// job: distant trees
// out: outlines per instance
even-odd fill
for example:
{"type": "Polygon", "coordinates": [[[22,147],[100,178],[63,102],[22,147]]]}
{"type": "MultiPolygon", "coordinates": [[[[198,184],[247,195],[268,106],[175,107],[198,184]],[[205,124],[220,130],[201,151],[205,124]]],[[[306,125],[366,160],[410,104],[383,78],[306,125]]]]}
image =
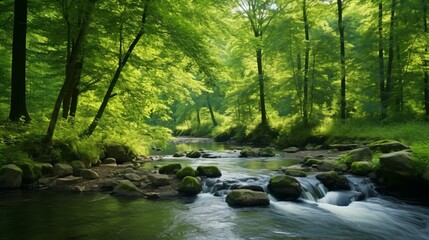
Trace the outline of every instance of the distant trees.
{"type": "Polygon", "coordinates": [[[11,95],[9,119],[13,121],[18,121],[23,120],[27,122],[31,120],[30,116],[27,110],[26,95],[26,40],[27,18],[27,0],[14,0],[14,17],[13,38],[12,61],[11,91],[11,95]]]}

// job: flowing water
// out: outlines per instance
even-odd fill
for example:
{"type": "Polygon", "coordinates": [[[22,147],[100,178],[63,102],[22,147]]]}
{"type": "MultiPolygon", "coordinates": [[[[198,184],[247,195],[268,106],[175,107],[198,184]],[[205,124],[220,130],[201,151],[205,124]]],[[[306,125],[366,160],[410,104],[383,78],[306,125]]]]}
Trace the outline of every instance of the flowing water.
{"type": "Polygon", "coordinates": [[[220,158],[204,158],[196,159],[164,157],[165,160],[147,163],[144,167],[149,168],[169,162],[178,162],[195,167],[199,165],[215,164],[222,170],[222,178],[206,180],[203,193],[191,198],[168,199],[155,201],[140,199],[120,198],[101,193],[66,193],[14,191],[0,193],[0,239],[181,239],[348,239],[429,239],[429,208],[421,206],[407,204],[378,194],[368,179],[359,177],[347,176],[352,189],[351,191],[328,192],[313,175],[298,179],[305,190],[298,202],[280,202],[270,196],[271,202],[269,207],[241,208],[230,208],[225,202],[225,194],[228,188],[235,185],[257,185],[265,188],[271,175],[280,174],[274,170],[280,167],[296,164],[296,160],[288,160],[280,158],[238,158],[238,153],[214,143],[197,143],[187,142],[156,153],[162,155],[170,155],[177,150],[188,150],[202,148],[213,150],[220,158]]]}

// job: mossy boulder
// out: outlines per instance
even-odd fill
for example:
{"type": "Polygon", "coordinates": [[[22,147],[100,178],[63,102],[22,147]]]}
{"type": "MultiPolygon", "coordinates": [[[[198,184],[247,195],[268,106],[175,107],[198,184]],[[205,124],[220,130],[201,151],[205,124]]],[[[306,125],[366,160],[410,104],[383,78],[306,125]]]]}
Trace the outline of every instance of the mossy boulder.
{"type": "Polygon", "coordinates": [[[183,157],[187,154],[183,153],[185,152],[179,151],[175,153],[174,152],[173,157],[183,157]]]}
{"type": "Polygon", "coordinates": [[[237,189],[229,192],[226,198],[226,201],[230,206],[235,207],[245,207],[264,206],[268,206],[270,202],[267,193],[258,191],[254,191],[247,189],[237,189]]]}
{"type": "Polygon", "coordinates": [[[293,177],[306,177],[307,175],[307,173],[301,170],[295,169],[294,169],[283,168],[279,170],[284,173],[286,175],[293,177]]]}
{"type": "Polygon", "coordinates": [[[132,161],[136,156],[136,155],[129,147],[122,144],[117,143],[113,143],[104,146],[104,157],[107,158],[112,158],[116,159],[116,164],[121,164],[125,162],[132,161]]]}
{"type": "Polygon", "coordinates": [[[393,140],[380,140],[382,141],[377,141],[372,143],[368,145],[369,148],[374,151],[378,151],[383,153],[387,153],[405,150],[410,149],[410,147],[400,142],[393,140]]]}
{"type": "Polygon", "coordinates": [[[160,174],[176,174],[182,167],[180,163],[173,163],[171,164],[165,165],[160,167],[158,171],[159,171],[160,174]]]}
{"type": "Polygon", "coordinates": [[[117,184],[114,188],[112,192],[113,194],[127,196],[140,196],[142,195],[141,190],[130,181],[128,180],[119,180],[117,184]]]}
{"type": "Polygon", "coordinates": [[[58,163],[54,165],[53,169],[53,173],[55,176],[62,177],[63,177],[74,174],[73,173],[73,167],[68,164],[62,163],[58,163]]]}
{"type": "Polygon", "coordinates": [[[149,174],[148,177],[149,180],[154,187],[160,187],[165,186],[170,184],[170,179],[168,175],[164,174],[149,174]]]}
{"type": "Polygon", "coordinates": [[[350,186],[349,186],[347,178],[345,176],[341,175],[334,171],[330,171],[330,172],[321,173],[317,175],[316,176],[316,177],[327,189],[331,191],[344,190],[350,190],[350,186]]]}
{"type": "Polygon", "coordinates": [[[185,157],[192,158],[199,158],[201,157],[201,153],[198,151],[191,151],[185,155],[187,156],[185,157]]]}
{"type": "Polygon", "coordinates": [[[346,164],[350,165],[354,162],[363,161],[371,161],[373,156],[371,149],[366,147],[364,148],[360,148],[352,150],[346,154],[346,156],[344,159],[346,164]]]}
{"type": "Polygon", "coordinates": [[[32,183],[38,180],[42,175],[42,167],[40,164],[36,163],[21,163],[23,164],[19,164],[19,166],[22,170],[22,182],[25,183],[32,183]]]}
{"type": "Polygon", "coordinates": [[[302,189],[300,184],[295,178],[288,176],[275,176],[270,179],[268,186],[268,189],[271,194],[279,200],[293,201],[299,198],[302,192],[302,189]]]}
{"type": "Polygon", "coordinates": [[[179,192],[184,194],[187,195],[196,195],[202,191],[202,184],[200,180],[194,177],[190,176],[185,176],[187,177],[184,177],[179,185],[179,192]]]}
{"type": "Polygon", "coordinates": [[[410,153],[403,151],[395,152],[384,154],[380,156],[380,165],[379,169],[381,173],[386,174],[391,174],[408,177],[416,175],[417,169],[410,153]]]}
{"type": "Polygon", "coordinates": [[[23,172],[22,169],[17,166],[13,164],[9,164],[0,168],[0,188],[19,188],[22,182],[22,176],[23,172]]]}
{"type": "Polygon", "coordinates": [[[275,148],[271,147],[264,147],[266,148],[261,148],[259,151],[259,156],[266,157],[274,157],[275,155],[275,148]]]}
{"type": "Polygon", "coordinates": [[[250,147],[247,147],[243,148],[240,152],[240,157],[253,157],[258,155],[258,154],[255,150],[250,147]]]}
{"type": "Polygon", "coordinates": [[[371,163],[369,162],[353,162],[351,166],[351,173],[357,175],[365,176],[372,172],[373,172],[373,167],[371,163]]]}
{"type": "Polygon", "coordinates": [[[319,159],[313,158],[309,158],[305,159],[302,165],[305,166],[310,167],[315,165],[317,166],[322,164],[323,162],[324,161],[319,159]]]}
{"type": "Polygon", "coordinates": [[[187,176],[189,176],[196,177],[198,174],[198,172],[191,167],[187,166],[181,169],[176,173],[176,177],[180,179],[182,179],[187,176]]]}
{"type": "Polygon", "coordinates": [[[324,160],[317,164],[316,166],[317,170],[322,171],[330,171],[335,170],[336,166],[337,166],[337,162],[334,160],[324,160]]]}
{"type": "Polygon", "coordinates": [[[199,176],[205,176],[209,178],[214,178],[219,177],[222,175],[221,172],[217,166],[209,165],[211,166],[199,166],[197,167],[197,171],[199,176]]]}
{"type": "Polygon", "coordinates": [[[49,176],[53,174],[53,165],[50,163],[42,163],[38,164],[41,166],[41,172],[43,176],[49,176]]]}
{"type": "Polygon", "coordinates": [[[85,179],[91,180],[98,179],[99,179],[99,177],[98,173],[91,169],[80,169],[80,176],[81,176],[85,179]]]}

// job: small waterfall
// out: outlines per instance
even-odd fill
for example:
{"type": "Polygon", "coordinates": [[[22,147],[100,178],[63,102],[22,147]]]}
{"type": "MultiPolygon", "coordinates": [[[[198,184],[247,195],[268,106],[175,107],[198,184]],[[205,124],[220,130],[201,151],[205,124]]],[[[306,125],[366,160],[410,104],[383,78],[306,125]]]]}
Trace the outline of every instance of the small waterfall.
{"type": "Polygon", "coordinates": [[[301,177],[296,179],[300,182],[303,191],[301,195],[301,198],[314,201],[317,202],[317,200],[322,198],[327,194],[328,190],[320,181],[315,178],[315,176],[310,176],[306,177],[301,177]]]}
{"type": "Polygon", "coordinates": [[[348,179],[351,190],[358,192],[362,195],[356,200],[362,200],[371,197],[375,197],[379,195],[375,190],[375,186],[374,185],[369,178],[365,177],[350,175],[346,175],[347,179],[348,179]]]}

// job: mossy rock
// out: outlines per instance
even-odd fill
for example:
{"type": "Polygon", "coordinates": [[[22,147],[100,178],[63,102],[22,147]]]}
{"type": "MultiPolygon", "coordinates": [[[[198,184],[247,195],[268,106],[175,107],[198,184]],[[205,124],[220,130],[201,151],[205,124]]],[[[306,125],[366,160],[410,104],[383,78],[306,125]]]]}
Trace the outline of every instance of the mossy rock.
{"type": "Polygon", "coordinates": [[[323,162],[323,160],[312,158],[308,158],[304,160],[303,166],[307,166],[310,167],[314,165],[321,165],[323,162]]]}
{"type": "Polygon", "coordinates": [[[253,157],[258,155],[256,151],[253,149],[249,147],[247,147],[243,148],[240,152],[240,156],[243,157],[253,157]]]}
{"type": "Polygon", "coordinates": [[[280,171],[289,176],[294,177],[306,177],[307,175],[307,173],[301,170],[293,169],[284,168],[280,169],[280,171]]]}
{"type": "Polygon", "coordinates": [[[73,173],[73,167],[68,164],[60,163],[58,163],[54,165],[53,169],[53,173],[55,176],[62,177],[63,177],[74,174],[73,173]]]}
{"type": "Polygon", "coordinates": [[[351,173],[356,175],[367,176],[369,173],[373,172],[373,167],[371,163],[369,162],[353,162],[351,166],[351,173]]]}
{"type": "Polygon", "coordinates": [[[330,172],[321,173],[317,175],[316,176],[317,179],[322,182],[325,187],[329,190],[331,191],[342,190],[350,190],[350,187],[348,183],[348,179],[345,176],[341,175],[334,171],[330,171],[330,172]]]}
{"type": "Polygon", "coordinates": [[[364,161],[368,161],[372,160],[372,155],[373,157],[372,151],[369,149],[371,148],[360,148],[352,150],[351,151],[341,156],[339,160],[342,163],[344,163],[348,165],[349,167],[354,162],[364,161]]]}
{"type": "Polygon", "coordinates": [[[229,206],[236,207],[245,207],[264,206],[268,206],[270,202],[267,193],[258,191],[254,191],[246,189],[237,189],[229,192],[226,198],[226,202],[227,202],[229,206]]]}
{"type": "Polygon", "coordinates": [[[17,166],[13,164],[9,164],[0,168],[0,188],[19,188],[22,182],[22,176],[23,172],[22,169],[17,166]]]}
{"type": "Polygon", "coordinates": [[[122,144],[116,143],[112,143],[114,144],[109,144],[104,146],[104,158],[112,158],[116,159],[116,164],[121,164],[125,162],[132,161],[136,156],[136,155],[131,149],[131,148],[122,144]]]}
{"type": "Polygon", "coordinates": [[[185,176],[187,177],[184,177],[179,185],[179,192],[180,192],[186,195],[196,195],[202,191],[202,184],[200,180],[194,177],[190,176],[185,176]]]}
{"type": "Polygon", "coordinates": [[[74,160],[76,161],[72,161],[70,164],[73,168],[74,170],[81,169],[86,169],[85,163],[84,162],[79,160],[74,160]]]}
{"type": "Polygon", "coordinates": [[[197,151],[191,151],[185,155],[187,156],[185,157],[192,158],[200,158],[201,156],[201,152],[197,151]]]}
{"type": "Polygon", "coordinates": [[[275,148],[271,147],[264,147],[266,148],[261,148],[259,151],[259,156],[266,157],[274,157],[275,155],[275,148]]]}
{"type": "Polygon", "coordinates": [[[268,185],[268,189],[271,194],[279,200],[292,201],[297,200],[300,196],[302,192],[302,189],[300,184],[295,178],[288,176],[273,176],[270,180],[268,185]]]}
{"type": "Polygon", "coordinates": [[[417,171],[417,167],[410,153],[402,151],[398,152],[395,152],[384,154],[380,156],[380,162],[379,171],[382,173],[390,173],[395,175],[409,177],[416,176],[417,171]]]}
{"type": "Polygon", "coordinates": [[[159,173],[162,174],[176,174],[182,167],[180,163],[173,163],[171,164],[165,165],[160,167],[159,169],[159,173]]]}
{"type": "Polygon", "coordinates": [[[23,183],[32,183],[38,180],[42,175],[42,165],[35,163],[21,163],[23,164],[19,164],[19,166],[22,170],[22,179],[23,183]]]}
{"type": "Polygon", "coordinates": [[[378,151],[383,153],[387,153],[405,150],[410,149],[410,147],[398,141],[392,140],[381,140],[372,143],[368,145],[369,148],[374,151],[378,151]]]}
{"type": "Polygon", "coordinates": [[[219,177],[222,175],[221,172],[217,166],[210,165],[212,166],[199,166],[197,167],[197,171],[199,176],[205,176],[209,178],[214,178],[219,177]]]}
{"type": "Polygon", "coordinates": [[[198,174],[198,172],[191,167],[187,166],[181,169],[176,173],[176,177],[180,179],[182,179],[187,176],[189,176],[196,177],[198,174]]]}
{"type": "Polygon", "coordinates": [[[126,196],[141,196],[142,194],[140,189],[134,185],[131,181],[127,180],[119,180],[117,184],[114,188],[112,193],[114,194],[126,196]]]}
{"type": "Polygon", "coordinates": [[[173,157],[183,157],[187,155],[183,152],[179,151],[175,153],[174,152],[173,157]]]}

